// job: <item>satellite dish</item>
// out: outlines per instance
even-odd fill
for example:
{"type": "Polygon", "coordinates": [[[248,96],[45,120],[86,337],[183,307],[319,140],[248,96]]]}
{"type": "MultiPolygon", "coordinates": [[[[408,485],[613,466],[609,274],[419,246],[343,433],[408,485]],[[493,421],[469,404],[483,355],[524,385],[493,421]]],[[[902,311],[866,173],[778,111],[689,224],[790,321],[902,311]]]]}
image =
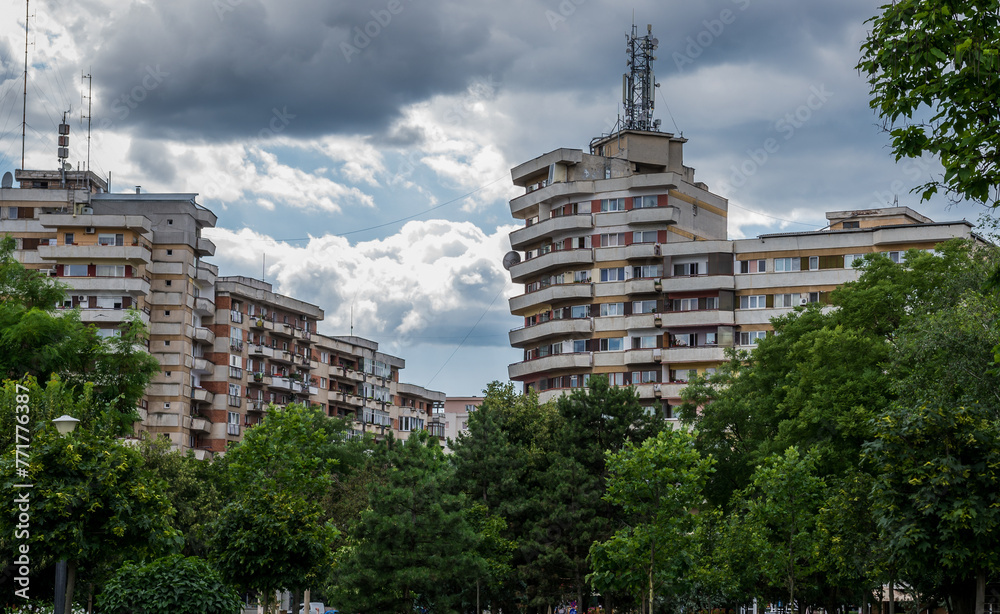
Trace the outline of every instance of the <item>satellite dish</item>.
{"type": "Polygon", "coordinates": [[[521,262],[520,254],[516,251],[509,251],[504,257],[502,262],[505,269],[509,271],[512,267],[521,262]]]}
{"type": "Polygon", "coordinates": [[[7,189],[12,188],[13,182],[13,176],[11,172],[8,171],[3,174],[2,181],[0,185],[3,189],[7,189]]]}
{"type": "Polygon", "coordinates": [[[64,163],[63,168],[64,171],[71,171],[74,169],[73,168],[72,164],[68,163],[64,163]]]}

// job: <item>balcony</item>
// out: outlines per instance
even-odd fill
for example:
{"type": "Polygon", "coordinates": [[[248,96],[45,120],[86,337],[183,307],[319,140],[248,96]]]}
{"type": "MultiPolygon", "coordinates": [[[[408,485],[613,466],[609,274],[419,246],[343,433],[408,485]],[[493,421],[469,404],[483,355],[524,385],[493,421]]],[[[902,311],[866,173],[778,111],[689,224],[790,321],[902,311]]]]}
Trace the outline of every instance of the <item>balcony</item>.
{"type": "Polygon", "coordinates": [[[658,243],[635,243],[624,248],[624,255],[626,259],[649,259],[662,258],[662,246],[658,243]]]}
{"type": "Polygon", "coordinates": [[[593,285],[589,283],[579,283],[552,285],[536,291],[513,297],[509,301],[510,310],[513,314],[518,315],[525,310],[539,305],[550,304],[554,302],[593,298],[593,285]]]}
{"type": "Polygon", "coordinates": [[[215,333],[208,329],[203,327],[195,327],[193,337],[195,341],[205,344],[212,345],[215,341],[215,333]]]}
{"type": "Polygon", "coordinates": [[[664,328],[706,326],[724,325],[729,326],[734,324],[734,312],[727,310],[692,310],[688,311],[669,311],[659,314],[664,328]]]}
{"type": "Polygon", "coordinates": [[[251,329],[260,331],[265,330],[274,330],[274,323],[270,321],[265,318],[261,317],[254,316],[250,316],[250,327],[251,329]]]}
{"type": "Polygon", "coordinates": [[[663,362],[668,363],[697,362],[714,362],[721,363],[726,360],[724,347],[716,346],[686,347],[680,346],[663,349],[663,362]]]}
{"type": "Polygon", "coordinates": [[[313,363],[307,356],[299,355],[295,355],[294,360],[295,364],[304,369],[313,369],[313,363]]]}
{"type": "Polygon", "coordinates": [[[121,246],[103,245],[40,245],[37,250],[40,257],[44,260],[57,260],[61,262],[75,260],[84,260],[90,263],[115,262],[127,262],[133,265],[150,264],[151,260],[151,251],[148,246],[140,245],[125,245],[121,246]]]}
{"type": "Polygon", "coordinates": [[[196,373],[205,374],[211,374],[214,370],[214,365],[204,358],[200,357],[194,357],[192,364],[192,371],[196,373]]]}
{"type": "Polygon", "coordinates": [[[567,182],[553,183],[512,199],[509,204],[511,212],[517,218],[519,213],[527,211],[542,202],[560,197],[570,197],[582,195],[591,195],[595,192],[594,181],[573,181],[567,182]]]}
{"type": "Polygon", "coordinates": [[[200,257],[211,256],[215,255],[216,248],[215,244],[207,238],[198,238],[196,242],[196,251],[200,257]]]}
{"type": "Polygon", "coordinates": [[[536,257],[513,266],[510,269],[511,280],[515,283],[523,283],[531,277],[536,276],[548,271],[563,270],[570,270],[583,267],[590,268],[593,263],[593,249],[574,249],[554,251],[536,257]]]}
{"type": "Polygon", "coordinates": [[[195,273],[195,279],[209,286],[215,284],[218,273],[218,268],[217,266],[204,263],[199,263],[195,273]]]}
{"type": "Polygon", "coordinates": [[[192,401],[210,404],[214,402],[214,394],[202,388],[193,387],[191,391],[191,397],[192,401]]]}
{"type": "Polygon", "coordinates": [[[656,207],[636,209],[625,211],[600,213],[596,223],[605,226],[663,224],[675,224],[679,223],[680,212],[678,208],[671,206],[666,207],[656,207]]]}
{"type": "Polygon", "coordinates": [[[661,280],[662,291],[666,293],[675,292],[708,291],[715,290],[733,290],[735,286],[735,278],[731,275],[697,275],[695,276],[678,276],[666,277],[661,280]]]}
{"type": "Polygon", "coordinates": [[[248,380],[248,384],[259,385],[265,385],[269,386],[272,385],[272,377],[262,372],[255,372],[251,374],[248,380]]]}
{"type": "Polygon", "coordinates": [[[215,313],[215,306],[213,302],[206,298],[202,297],[196,297],[194,300],[193,308],[196,313],[202,316],[213,316],[215,313]]]}
{"type": "Polygon", "coordinates": [[[43,213],[37,216],[41,226],[48,228],[89,228],[112,229],[119,230],[124,229],[144,235],[150,232],[152,225],[151,220],[145,216],[135,215],[94,214],[76,215],[68,213],[53,213],[47,214],[43,213]]]}
{"type": "Polygon", "coordinates": [[[243,400],[241,396],[231,395],[227,395],[227,403],[229,407],[238,408],[242,407],[242,402],[243,400]]]}
{"type": "Polygon", "coordinates": [[[288,364],[294,364],[294,355],[290,352],[286,350],[282,350],[274,349],[272,353],[271,357],[273,361],[288,364]]]}
{"type": "Polygon", "coordinates": [[[659,363],[662,356],[662,350],[659,348],[649,348],[647,349],[638,349],[626,350],[624,353],[624,365],[650,364],[659,363]]]}
{"type": "MultiPolygon", "coordinates": [[[[131,310],[126,309],[96,308],[90,308],[88,309],[80,309],[80,318],[83,323],[88,324],[103,324],[122,323],[131,310]]],[[[150,315],[145,311],[139,311],[140,318],[148,327],[150,315]]]]}
{"type": "Polygon", "coordinates": [[[234,379],[243,380],[243,369],[241,368],[230,366],[229,369],[229,378],[234,379]]]}
{"type": "Polygon", "coordinates": [[[592,330],[592,320],[588,318],[580,318],[576,319],[564,319],[552,320],[532,326],[512,330],[509,334],[510,344],[515,347],[522,347],[527,344],[551,337],[581,338],[588,336],[592,330]]]}
{"type": "Polygon", "coordinates": [[[533,243],[537,243],[540,239],[564,232],[587,230],[593,228],[593,221],[591,215],[571,215],[551,218],[517,230],[510,234],[511,247],[515,250],[523,250],[533,243]]]}
{"type": "Polygon", "coordinates": [[[589,369],[593,365],[592,355],[588,353],[576,353],[574,354],[558,354],[512,364],[508,366],[509,377],[513,380],[523,379],[533,374],[554,370],[589,369]]]}
{"type": "Polygon", "coordinates": [[[212,423],[205,419],[196,417],[191,420],[191,424],[190,429],[192,432],[208,434],[210,433],[212,423]]]}
{"type": "Polygon", "coordinates": [[[230,350],[236,352],[242,352],[243,348],[243,341],[240,339],[232,339],[231,337],[229,345],[230,350]]]}
{"type": "Polygon", "coordinates": [[[310,331],[303,329],[299,328],[295,328],[293,331],[293,336],[297,339],[308,343],[312,341],[312,335],[310,331]]]}
{"type": "Polygon", "coordinates": [[[147,278],[133,277],[129,278],[125,277],[60,277],[56,279],[61,283],[68,284],[67,294],[80,294],[101,291],[148,295],[150,290],[150,283],[147,278]]]}
{"type": "Polygon", "coordinates": [[[248,349],[250,356],[263,357],[273,357],[275,351],[271,348],[263,345],[255,344],[250,344],[248,349]]]}
{"type": "Polygon", "coordinates": [[[293,386],[298,383],[289,378],[277,375],[272,375],[271,380],[270,387],[278,390],[290,392],[293,391],[293,386]]]}
{"type": "Polygon", "coordinates": [[[275,322],[273,325],[272,333],[278,335],[289,337],[294,337],[294,329],[291,325],[284,323],[279,323],[275,322]]]}
{"type": "Polygon", "coordinates": [[[267,411],[268,407],[268,403],[261,399],[250,399],[247,403],[247,411],[260,412],[262,413],[267,411]]]}

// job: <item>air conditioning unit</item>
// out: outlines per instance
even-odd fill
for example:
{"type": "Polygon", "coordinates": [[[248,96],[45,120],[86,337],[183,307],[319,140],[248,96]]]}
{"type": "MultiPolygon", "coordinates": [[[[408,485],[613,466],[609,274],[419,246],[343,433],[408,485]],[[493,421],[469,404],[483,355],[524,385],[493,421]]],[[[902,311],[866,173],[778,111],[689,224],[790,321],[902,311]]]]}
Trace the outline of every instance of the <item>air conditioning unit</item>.
{"type": "Polygon", "coordinates": [[[653,360],[656,362],[660,362],[662,359],[662,350],[659,348],[655,348],[653,351],[653,360]]]}
{"type": "Polygon", "coordinates": [[[83,206],[81,210],[81,214],[85,215],[89,215],[93,214],[93,208],[89,206],[83,206]]]}
{"type": "Polygon", "coordinates": [[[86,302],[88,301],[88,297],[86,296],[80,295],[75,297],[78,302],[86,302]]]}
{"type": "Polygon", "coordinates": [[[653,387],[654,396],[658,398],[662,396],[661,385],[659,384],[654,384],[653,387]]]}
{"type": "Polygon", "coordinates": [[[56,277],[58,273],[57,269],[55,268],[51,268],[47,270],[47,275],[50,277],[56,277]]]}
{"type": "Polygon", "coordinates": [[[806,306],[808,303],[808,298],[804,297],[802,298],[800,298],[799,303],[800,306],[806,306]]]}
{"type": "Polygon", "coordinates": [[[96,230],[94,227],[86,227],[85,230],[85,234],[95,234],[96,230]]]}

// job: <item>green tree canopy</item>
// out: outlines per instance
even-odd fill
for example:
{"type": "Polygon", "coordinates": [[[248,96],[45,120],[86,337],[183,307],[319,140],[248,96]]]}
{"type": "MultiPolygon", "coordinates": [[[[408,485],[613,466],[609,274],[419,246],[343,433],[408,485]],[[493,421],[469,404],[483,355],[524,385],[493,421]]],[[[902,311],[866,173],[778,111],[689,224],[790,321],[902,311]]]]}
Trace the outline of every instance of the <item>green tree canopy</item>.
{"type": "Polygon", "coordinates": [[[174,555],[157,559],[145,565],[127,563],[121,567],[106,585],[98,600],[101,611],[113,614],[241,614],[243,607],[242,600],[233,588],[223,583],[217,571],[201,558],[174,555]]]}

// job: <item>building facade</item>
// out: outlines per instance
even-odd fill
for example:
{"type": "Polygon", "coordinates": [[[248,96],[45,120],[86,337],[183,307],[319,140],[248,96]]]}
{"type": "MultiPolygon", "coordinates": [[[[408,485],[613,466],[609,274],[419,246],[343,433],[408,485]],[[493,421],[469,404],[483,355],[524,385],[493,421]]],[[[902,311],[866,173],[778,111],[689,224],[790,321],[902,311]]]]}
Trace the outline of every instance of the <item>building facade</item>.
{"type": "Polygon", "coordinates": [[[295,402],[320,406],[328,415],[350,419],[352,435],[394,436],[404,440],[414,430],[426,429],[444,441],[443,393],[398,381],[405,360],[380,352],[377,343],[360,337],[319,335],[316,326],[325,316],[321,307],[274,292],[269,283],[246,277],[218,277],[218,268],[204,260],[215,253],[215,246],[200,233],[215,225],[217,216],[197,203],[195,194],[108,194],[106,182],[91,171],[16,171],[20,187],[0,187],[0,235],[13,235],[16,245],[15,257],[27,267],[42,271],[69,287],[61,309],[80,309],[81,320],[96,327],[101,335],[114,336],[129,310],[135,308],[150,331],[148,350],[162,365],[142,402],[138,432],[169,438],[175,449],[194,450],[197,457],[208,459],[242,438],[246,429],[260,423],[268,410],[295,402]]]}
{"type": "Polygon", "coordinates": [[[811,302],[828,303],[830,290],[859,276],[851,264],[864,253],[885,252],[898,261],[908,249],[930,249],[949,238],[972,236],[972,225],[965,221],[937,223],[905,207],[828,213],[829,226],[821,231],[764,235],[751,239],[727,239],[727,201],[694,179],[694,170],[683,165],[683,140],[667,133],[626,130],[591,142],[590,151],[558,149],[512,169],[512,180],[526,192],[510,201],[511,215],[525,224],[509,236],[521,260],[509,267],[512,282],[522,284],[525,292],[509,300],[511,313],[525,318],[523,326],[509,332],[511,346],[523,350],[523,360],[508,366],[510,378],[537,392],[543,401],[585,386],[590,376],[601,373],[616,385],[634,385],[643,405],[671,420],[682,389],[692,374],[711,372],[724,361],[726,348],[751,348],[770,328],[770,318],[811,302]]]}

